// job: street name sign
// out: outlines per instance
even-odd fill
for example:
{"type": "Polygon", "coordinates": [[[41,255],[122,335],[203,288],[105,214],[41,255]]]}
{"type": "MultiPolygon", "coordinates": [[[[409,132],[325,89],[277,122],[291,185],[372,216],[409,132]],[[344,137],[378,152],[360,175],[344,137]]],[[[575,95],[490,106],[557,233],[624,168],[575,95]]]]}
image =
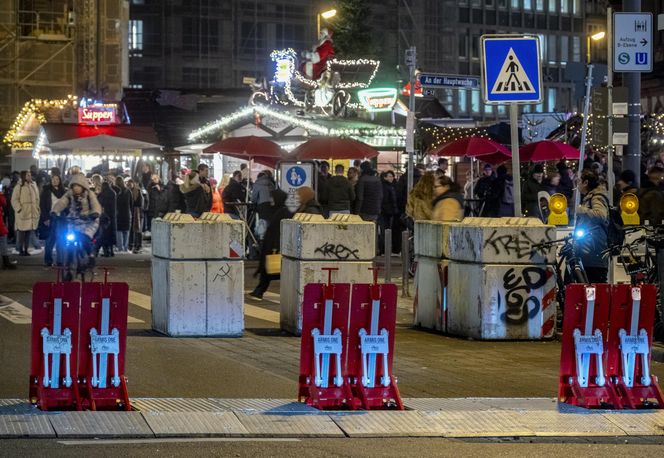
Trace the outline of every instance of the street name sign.
{"type": "Polygon", "coordinates": [[[651,13],[642,13],[614,13],[613,49],[614,61],[614,71],[619,72],[652,72],[653,48],[653,18],[651,13]]]}
{"type": "Polygon", "coordinates": [[[538,103],[542,102],[542,79],[539,38],[535,36],[519,35],[484,35],[481,40],[482,56],[482,92],[485,104],[538,103]]]}
{"type": "Polygon", "coordinates": [[[424,88],[429,88],[476,89],[480,87],[480,78],[478,77],[457,75],[452,75],[429,73],[427,74],[420,74],[419,79],[420,85],[424,88]]]}

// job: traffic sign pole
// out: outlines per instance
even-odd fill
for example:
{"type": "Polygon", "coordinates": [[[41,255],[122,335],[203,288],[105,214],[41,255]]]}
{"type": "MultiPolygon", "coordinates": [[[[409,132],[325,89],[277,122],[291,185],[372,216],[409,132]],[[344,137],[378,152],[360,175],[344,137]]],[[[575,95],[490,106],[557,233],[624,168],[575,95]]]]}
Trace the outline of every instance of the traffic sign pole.
{"type": "MultiPolygon", "coordinates": [[[[607,162],[608,166],[608,184],[609,204],[613,205],[613,198],[614,194],[613,190],[615,186],[614,159],[613,138],[613,48],[613,29],[612,25],[613,17],[613,9],[608,6],[607,11],[607,77],[608,99],[608,130],[607,162]]],[[[613,277],[613,269],[609,269],[609,276],[613,277]]],[[[613,284],[613,278],[609,278],[609,282],[613,284]]]]}
{"type": "Polygon", "coordinates": [[[482,92],[485,104],[509,104],[512,160],[514,211],[515,216],[522,216],[521,197],[521,186],[519,152],[519,137],[518,124],[519,104],[536,104],[542,102],[542,76],[541,65],[540,44],[538,36],[522,35],[504,35],[485,35],[481,36],[482,64],[482,92]]]}
{"type": "Polygon", "coordinates": [[[519,148],[518,123],[518,106],[515,102],[510,105],[510,124],[511,140],[512,162],[512,170],[514,187],[513,191],[514,209],[514,214],[517,218],[522,216],[521,195],[521,184],[520,171],[519,148]]]}

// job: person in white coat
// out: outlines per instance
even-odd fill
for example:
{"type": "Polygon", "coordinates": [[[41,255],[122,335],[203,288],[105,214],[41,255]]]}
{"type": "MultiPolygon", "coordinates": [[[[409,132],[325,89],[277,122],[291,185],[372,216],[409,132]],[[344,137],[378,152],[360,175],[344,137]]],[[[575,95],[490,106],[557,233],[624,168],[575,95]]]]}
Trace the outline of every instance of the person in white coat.
{"type": "Polygon", "coordinates": [[[37,229],[40,216],[40,210],[39,191],[36,184],[33,181],[30,171],[21,171],[20,174],[21,179],[13,191],[12,196],[11,203],[15,213],[15,228],[17,232],[17,239],[16,248],[20,256],[29,256],[28,249],[32,232],[37,229]]]}

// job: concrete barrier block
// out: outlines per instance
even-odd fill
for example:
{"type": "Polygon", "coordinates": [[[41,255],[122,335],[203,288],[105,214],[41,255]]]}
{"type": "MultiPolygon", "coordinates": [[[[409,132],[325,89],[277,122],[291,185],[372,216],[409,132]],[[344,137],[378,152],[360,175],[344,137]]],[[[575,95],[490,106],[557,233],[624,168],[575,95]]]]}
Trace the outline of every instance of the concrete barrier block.
{"type": "Polygon", "coordinates": [[[414,229],[414,256],[424,256],[439,259],[449,252],[449,233],[450,227],[462,224],[462,223],[455,223],[431,221],[416,221],[414,229]]]}
{"type": "Polygon", "coordinates": [[[552,337],[555,330],[556,305],[555,298],[555,279],[553,267],[544,265],[501,265],[489,264],[485,265],[461,263],[450,261],[448,266],[447,313],[447,331],[451,334],[478,339],[542,339],[552,337]]]}
{"type": "Polygon", "coordinates": [[[207,261],[207,321],[206,336],[241,336],[244,329],[244,261],[207,261]]]}
{"type": "Polygon", "coordinates": [[[281,253],[285,256],[297,259],[331,261],[358,261],[371,260],[375,257],[376,243],[376,227],[374,223],[361,221],[345,222],[332,220],[314,221],[315,222],[292,220],[281,221],[281,253]]]}
{"type": "Polygon", "coordinates": [[[202,261],[175,261],[152,257],[152,326],[154,330],[172,336],[205,336],[207,331],[206,278],[206,263],[202,261]]]}
{"type": "Polygon", "coordinates": [[[494,263],[517,264],[528,264],[551,263],[555,257],[555,249],[543,250],[534,250],[532,245],[547,241],[554,240],[556,236],[556,226],[545,225],[535,218],[467,218],[462,223],[455,225],[450,225],[447,245],[443,244],[443,256],[452,260],[486,264],[494,263]]]}
{"type": "Polygon", "coordinates": [[[338,271],[332,273],[332,283],[371,283],[373,279],[371,268],[373,262],[341,262],[307,261],[296,260],[282,257],[282,265],[280,287],[280,324],[282,329],[297,335],[301,335],[302,323],[302,310],[303,294],[305,285],[311,283],[327,283],[328,272],[320,270],[324,267],[339,267],[338,271]]]}
{"type": "Polygon", "coordinates": [[[445,332],[447,327],[447,277],[448,261],[427,257],[417,257],[417,267],[414,284],[415,288],[414,305],[414,318],[413,325],[438,331],[445,332]]]}
{"type": "Polygon", "coordinates": [[[238,220],[229,220],[227,214],[225,218],[209,217],[205,220],[192,221],[188,220],[183,222],[173,220],[155,219],[152,224],[152,255],[168,259],[231,259],[244,257],[244,224],[238,220]]]}

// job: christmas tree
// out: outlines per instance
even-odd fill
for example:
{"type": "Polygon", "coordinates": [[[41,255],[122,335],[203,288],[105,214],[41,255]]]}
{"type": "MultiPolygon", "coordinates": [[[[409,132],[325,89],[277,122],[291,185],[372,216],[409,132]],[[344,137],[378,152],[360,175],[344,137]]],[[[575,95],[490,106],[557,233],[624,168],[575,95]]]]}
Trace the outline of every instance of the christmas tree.
{"type": "Polygon", "coordinates": [[[369,17],[371,13],[367,0],[339,0],[336,4],[339,12],[336,19],[333,24],[334,35],[333,35],[335,51],[338,57],[344,59],[353,58],[370,57],[374,55],[376,51],[372,42],[372,32],[369,26],[369,17]]]}

